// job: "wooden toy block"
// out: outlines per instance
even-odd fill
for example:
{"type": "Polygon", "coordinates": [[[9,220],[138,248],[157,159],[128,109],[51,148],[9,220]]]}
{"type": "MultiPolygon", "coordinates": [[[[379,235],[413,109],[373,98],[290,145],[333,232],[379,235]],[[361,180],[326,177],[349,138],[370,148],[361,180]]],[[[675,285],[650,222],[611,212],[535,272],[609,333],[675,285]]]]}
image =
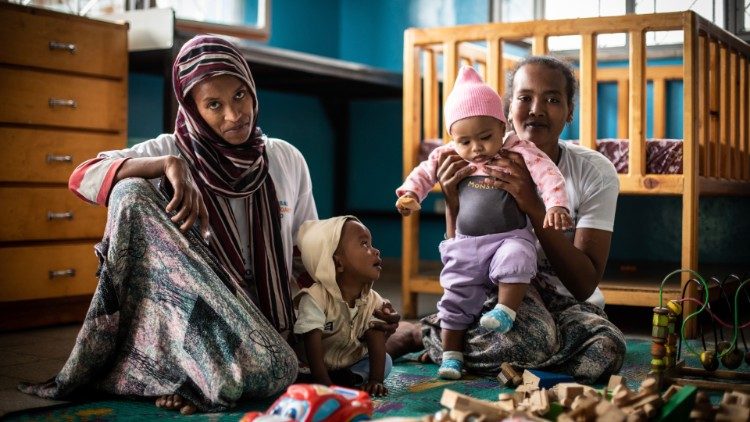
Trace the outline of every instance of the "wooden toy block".
{"type": "Polygon", "coordinates": [[[498,420],[508,415],[508,413],[501,409],[493,403],[467,396],[449,389],[445,389],[441,398],[440,404],[449,409],[451,418],[459,422],[461,422],[473,416],[477,420],[498,420]]]}
{"type": "Polygon", "coordinates": [[[498,404],[497,402],[498,407],[508,412],[512,412],[515,411],[517,404],[515,400],[514,395],[510,393],[500,393],[498,399],[498,404]]]}
{"type": "Polygon", "coordinates": [[[750,408],[739,405],[722,404],[720,405],[715,418],[716,421],[746,421],[750,420],[750,408]]]}
{"type": "Polygon", "coordinates": [[[533,414],[540,416],[545,415],[550,409],[550,405],[549,400],[546,388],[541,388],[543,389],[532,392],[529,398],[529,411],[533,414]]]}
{"type": "Polygon", "coordinates": [[[690,385],[679,387],[672,385],[662,396],[665,403],[661,410],[661,415],[659,420],[668,421],[682,421],[687,420],[694,405],[697,391],[697,387],[690,385]],[[670,390],[675,392],[669,395],[670,390]],[[668,394],[668,399],[664,398],[668,394]]]}
{"type": "Polygon", "coordinates": [[[680,389],[682,387],[672,384],[674,385],[670,385],[668,389],[663,393],[662,394],[662,398],[666,404],[680,389]]]}
{"type": "Polygon", "coordinates": [[[500,383],[507,387],[515,387],[521,384],[523,381],[522,377],[518,373],[509,363],[503,362],[500,367],[501,370],[498,374],[497,378],[500,383]]]}
{"type": "Polygon", "coordinates": [[[621,410],[616,406],[610,402],[606,400],[600,400],[597,404],[595,408],[596,420],[600,422],[622,422],[626,420],[627,415],[621,410]]]}
{"type": "Polygon", "coordinates": [[[566,414],[576,420],[582,419],[587,420],[593,419],[596,415],[596,407],[600,400],[592,397],[587,397],[582,395],[577,397],[576,397],[571,406],[571,410],[566,414]]]}
{"type": "Polygon", "coordinates": [[[528,370],[524,370],[522,376],[523,383],[521,383],[525,386],[530,386],[538,388],[540,388],[539,381],[540,383],[540,378],[533,373],[528,370]]]}
{"type": "Polygon", "coordinates": [[[648,377],[641,384],[639,389],[639,393],[644,391],[649,393],[650,394],[654,394],[658,392],[658,388],[656,379],[648,377]]]}
{"type": "Polygon", "coordinates": [[[690,412],[689,417],[692,420],[696,419],[699,420],[713,420],[714,418],[715,411],[712,405],[708,396],[703,392],[701,391],[696,394],[695,398],[695,402],[693,408],[690,412]]]}
{"type": "Polygon", "coordinates": [[[739,405],[743,407],[750,407],[750,394],[746,394],[738,391],[732,391],[730,392],[726,392],[722,398],[721,404],[735,405],[739,405]]]}

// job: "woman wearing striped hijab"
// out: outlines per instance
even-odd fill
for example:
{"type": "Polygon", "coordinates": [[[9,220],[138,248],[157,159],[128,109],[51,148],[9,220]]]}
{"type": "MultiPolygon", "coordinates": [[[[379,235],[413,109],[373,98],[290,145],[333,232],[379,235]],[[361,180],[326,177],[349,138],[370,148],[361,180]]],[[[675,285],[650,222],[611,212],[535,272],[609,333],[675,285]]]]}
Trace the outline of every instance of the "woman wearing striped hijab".
{"type": "Polygon", "coordinates": [[[155,397],[157,405],[190,413],[196,410],[219,411],[233,405],[240,397],[265,397],[277,393],[296,379],[297,359],[287,340],[294,324],[291,280],[293,240],[301,223],[317,216],[307,164],[298,150],[285,141],[267,137],[257,125],[258,105],[255,84],[245,59],[229,41],[213,36],[197,36],[184,44],[173,65],[173,88],[179,104],[174,133],[164,134],[124,150],[104,152],[78,166],[68,182],[72,191],[88,202],[109,206],[104,240],[95,247],[100,260],[99,284],[73,351],[60,373],[46,384],[22,385],[21,390],[49,398],[61,398],[92,389],[120,395],[155,397]]]}

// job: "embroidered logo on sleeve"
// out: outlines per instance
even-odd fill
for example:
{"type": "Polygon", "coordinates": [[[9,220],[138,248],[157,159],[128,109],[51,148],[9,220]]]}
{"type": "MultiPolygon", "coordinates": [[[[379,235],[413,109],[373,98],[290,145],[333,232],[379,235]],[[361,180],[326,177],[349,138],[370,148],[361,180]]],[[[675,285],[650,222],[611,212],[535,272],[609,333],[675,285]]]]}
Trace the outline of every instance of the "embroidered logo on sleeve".
{"type": "Polygon", "coordinates": [[[326,321],[324,325],[324,331],[328,332],[332,332],[333,330],[333,321],[326,321]]]}

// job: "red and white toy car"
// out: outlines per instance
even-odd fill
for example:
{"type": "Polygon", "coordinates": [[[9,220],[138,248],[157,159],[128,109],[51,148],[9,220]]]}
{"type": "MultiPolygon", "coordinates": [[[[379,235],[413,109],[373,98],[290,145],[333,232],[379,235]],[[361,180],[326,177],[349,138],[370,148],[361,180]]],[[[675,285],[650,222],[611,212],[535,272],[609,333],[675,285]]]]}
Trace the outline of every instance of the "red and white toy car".
{"type": "Polygon", "coordinates": [[[295,384],[288,387],[287,391],[276,400],[266,412],[249,412],[244,415],[240,422],[287,422],[291,421],[300,422],[349,422],[370,420],[373,412],[373,405],[367,392],[336,386],[325,386],[317,384],[295,384]]]}

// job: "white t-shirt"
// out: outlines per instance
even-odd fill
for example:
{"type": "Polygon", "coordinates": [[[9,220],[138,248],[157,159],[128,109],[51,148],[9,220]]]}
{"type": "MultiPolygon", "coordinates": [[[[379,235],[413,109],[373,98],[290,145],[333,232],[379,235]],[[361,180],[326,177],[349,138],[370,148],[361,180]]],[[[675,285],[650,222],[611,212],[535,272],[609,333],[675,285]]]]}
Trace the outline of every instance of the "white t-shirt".
{"type": "MultiPolygon", "coordinates": [[[[614,165],[599,152],[568,142],[560,142],[561,154],[558,166],[566,181],[566,188],[571,206],[571,216],[575,224],[575,228],[590,228],[608,231],[613,231],[617,197],[619,193],[619,180],[614,165]]],[[[563,285],[552,268],[539,242],[537,242],[539,277],[551,284],[558,293],[568,296],[573,296],[563,285]]],[[[600,307],[604,308],[604,298],[598,286],[587,301],[600,307]]],[[[576,229],[568,230],[565,234],[572,242],[576,229]]]]}
{"type": "MultiPolygon", "coordinates": [[[[264,137],[269,164],[269,173],[274,184],[279,203],[281,219],[281,231],[288,274],[292,275],[292,264],[294,240],[300,226],[304,221],[318,218],[312,191],[312,186],[308,168],[303,156],[295,147],[284,140],[264,137]]],[[[86,169],[79,187],[74,191],[85,199],[95,203],[102,196],[100,191],[106,179],[114,176],[108,169],[120,158],[155,157],[168,155],[181,156],[173,134],[162,134],[156,138],[142,142],[127,149],[103,152],[97,156],[111,158],[99,162],[86,169]]],[[[251,262],[249,254],[249,230],[246,226],[246,219],[237,219],[242,253],[246,263],[251,262]]],[[[234,213],[240,215],[247,213],[244,198],[229,199],[234,213]]],[[[153,179],[151,183],[157,185],[159,179],[153,179]]],[[[293,282],[293,292],[297,290],[293,282]]]]}

